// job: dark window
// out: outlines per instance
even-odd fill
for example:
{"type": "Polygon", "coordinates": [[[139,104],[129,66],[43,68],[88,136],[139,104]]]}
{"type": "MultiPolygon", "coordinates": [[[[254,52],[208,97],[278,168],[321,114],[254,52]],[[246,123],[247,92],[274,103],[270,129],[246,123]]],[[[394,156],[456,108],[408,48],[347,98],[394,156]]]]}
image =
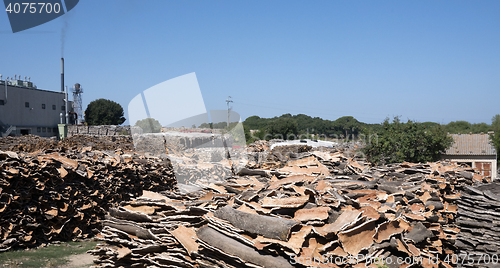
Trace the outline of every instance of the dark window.
{"type": "Polygon", "coordinates": [[[4,100],[0,100],[0,105],[4,105],[4,103],[5,105],[4,100]]]}
{"type": "Polygon", "coordinates": [[[459,165],[465,168],[472,168],[473,164],[472,162],[462,162],[457,164],[459,164],[459,165]]]}
{"type": "Polygon", "coordinates": [[[55,110],[56,110],[56,105],[52,105],[52,109],[55,110]]]}
{"type": "Polygon", "coordinates": [[[57,133],[58,132],[57,128],[53,128],[53,132],[57,133]]]}
{"type": "Polygon", "coordinates": [[[42,109],[46,109],[46,105],[44,104],[42,104],[42,109]]]}
{"type": "Polygon", "coordinates": [[[37,132],[41,132],[41,127],[37,127],[37,132]]]}
{"type": "Polygon", "coordinates": [[[61,106],[61,110],[64,111],[65,111],[65,106],[61,106]]]}
{"type": "Polygon", "coordinates": [[[29,108],[29,102],[25,102],[25,107],[28,108],[29,108]]]}
{"type": "Polygon", "coordinates": [[[43,127],[42,130],[42,132],[46,132],[46,127],[43,127]]]}
{"type": "Polygon", "coordinates": [[[50,133],[52,129],[53,128],[48,127],[47,129],[47,133],[48,131],[50,133]]]}

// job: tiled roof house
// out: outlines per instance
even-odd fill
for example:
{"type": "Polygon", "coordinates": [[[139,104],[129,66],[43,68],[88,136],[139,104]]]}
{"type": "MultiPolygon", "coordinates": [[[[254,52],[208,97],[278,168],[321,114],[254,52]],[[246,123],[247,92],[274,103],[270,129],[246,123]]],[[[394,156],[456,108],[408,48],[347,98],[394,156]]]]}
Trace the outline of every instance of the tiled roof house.
{"type": "Polygon", "coordinates": [[[469,165],[481,174],[487,176],[491,176],[491,178],[496,179],[497,177],[497,153],[490,139],[490,134],[451,134],[454,140],[453,145],[442,155],[442,159],[449,160],[453,162],[470,164],[469,165]]]}

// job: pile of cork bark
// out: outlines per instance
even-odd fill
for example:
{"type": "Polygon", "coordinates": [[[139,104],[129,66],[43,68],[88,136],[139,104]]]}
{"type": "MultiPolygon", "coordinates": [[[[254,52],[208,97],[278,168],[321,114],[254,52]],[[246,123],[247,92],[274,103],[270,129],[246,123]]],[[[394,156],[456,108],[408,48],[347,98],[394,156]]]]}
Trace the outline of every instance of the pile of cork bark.
{"type": "Polygon", "coordinates": [[[11,248],[20,248],[31,247],[57,240],[66,241],[77,238],[86,238],[98,233],[107,210],[122,201],[142,195],[143,190],[161,191],[173,189],[176,184],[170,161],[120,150],[110,152],[93,150],[89,147],[83,147],[77,150],[67,150],[39,152],[26,154],[0,151],[0,251],[5,251],[11,248]]]}
{"type": "MultiPolygon", "coordinates": [[[[405,163],[373,167],[355,159],[346,157],[334,149],[294,150],[276,162],[256,163],[221,182],[211,183],[198,190],[187,193],[173,191],[147,192],[142,196],[110,208],[98,239],[103,242],[92,252],[97,267],[359,267],[383,265],[390,267],[457,267],[452,255],[469,249],[464,243],[460,229],[468,223],[457,218],[459,205],[463,205],[460,192],[473,184],[489,182],[486,178],[454,164],[443,162],[420,164],[405,163]]],[[[497,205],[484,192],[482,197],[490,207],[497,205]]],[[[266,145],[257,145],[255,151],[259,152],[266,145]]],[[[483,219],[492,221],[494,217],[483,219]]]]}
{"type": "Polygon", "coordinates": [[[134,146],[133,141],[131,136],[100,136],[76,135],[68,137],[61,141],[59,141],[54,137],[50,138],[46,138],[33,135],[24,135],[26,136],[14,137],[8,137],[0,138],[0,150],[3,151],[26,152],[32,152],[48,150],[60,150],[65,148],[72,149],[86,147],[91,147],[95,150],[111,150],[113,151],[118,149],[127,150],[133,150],[134,146]]]}
{"type": "Polygon", "coordinates": [[[464,187],[460,200],[458,200],[458,215],[457,224],[461,230],[458,236],[456,245],[461,250],[456,254],[461,255],[465,255],[469,258],[462,263],[466,267],[474,267],[473,264],[482,263],[489,263],[491,267],[498,267],[500,255],[500,184],[496,183],[492,183],[474,187],[468,186],[464,187]]]}

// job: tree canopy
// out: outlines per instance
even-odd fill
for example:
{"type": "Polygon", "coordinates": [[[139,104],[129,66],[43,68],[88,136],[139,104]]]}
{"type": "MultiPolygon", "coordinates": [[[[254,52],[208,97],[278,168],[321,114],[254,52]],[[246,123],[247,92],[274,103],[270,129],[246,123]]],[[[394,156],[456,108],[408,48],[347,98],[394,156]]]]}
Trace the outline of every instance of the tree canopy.
{"type": "Polygon", "coordinates": [[[369,124],[361,122],[351,116],[344,116],[333,121],[301,114],[293,115],[287,113],[278,117],[268,118],[262,118],[258,116],[250,116],[244,122],[244,130],[247,143],[265,139],[280,138],[294,138],[293,133],[296,139],[312,137],[309,134],[317,134],[317,139],[342,139],[353,140],[363,136],[369,137],[368,141],[371,145],[366,148],[370,161],[377,163],[381,161],[390,162],[410,161],[415,162],[423,162],[437,160],[440,151],[444,151],[451,141],[446,134],[488,133],[490,131],[495,131],[491,138],[498,152],[500,152],[500,115],[495,115],[492,119],[492,124],[482,123],[470,123],[466,121],[454,121],[443,125],[433,122],[416,123],[410,120],[406,123],[400,122],[399,118],[391,123],[387,120],[380,124],[369,124]],[[378,147],[372,145],[374,134],[377,134],[379,139],[378,147]]]}
{"type": "MultiPolygon", "coordinates": [[[[500,153],[500,114],[496,114],[492,119],[492,129],[494,132],[495,133],[491,136],[492,140],[497,152],[497,154],[500,153]]],[[[500,163],[500,159],[497,158],[499,163],[500,163]]]]}
{"type": "Polygon", "coordinates": [[[269,123],[267,127],[267,133],[266,133],[269,137],[271,139],[275,138],[279,139],[290,140],[297,139],[298,129],[298,125],[296,121],[291,118],[285,118],[287,117],[283,118],[279,118],[269,123]]]}
{"type": "Polygon", "coordinates": [[[364,150],[368,161],[375,164],[384,163],[399,163],[404,161],[418,163],[424,163],[430,161],[438,161],[440,154],[452,145],[453,139],[447,133],[444,127],[440,125],[428,127],[422,123],[417,123],[410,120],[406,123],[402,123],[397,116],[391,123],[387,118],[383,123],[381,128],[377,133],[377,139],[367,144],[364,150]]]}
{"type": "Polygon", "coordinates": [[[351,116],[345,116],[340,118],[339,118],[333,122],[333,129],[338,133],[342,133],[341,136],[346,137],[350,135],[357,135],[361,130],[363,126],[362,127],[363,124],[351,116]]]}
{"type": "Polygon", "coordinates": [[[93,101],[88,105],[85,111],[85,120],[88,125],[120,125],[125,121],[123,109],[121,105],[113,101],[101,98],[93,101]]]}
{"type": "Polygon", "coordinates": [[[380,128],[380,124],[368,124],[360,122],[351,116],[345,116],[333,121],[324,119],[317,117],[313,117],[303,114],[292,115],[288,113],[275,118],[262,118],[255,116],[248,117],[244,122],[245,131],[247,138],[247,142],[251,142],[258,139],[267,139],[276,138],[281,136],[285,139],[294,135],[298,138],[310,137],[311,134],[318,134],[320,138],[355,139],[359,134],[366,133],[373,133],[376,129],[380,128]],[[285,126],[285,122],[292,127],[291,130],[285,126]]]}
{"type": "Polygon", "coordinates": [[[143,133],[157,133],[161,132],[161,127],[162,127],[159,121],[152,118],[145,118],[147,119],[138,120],[135,124],[135,126],[140,127],[143,131],[143,133]]]}
{"type": "Polygon", "coordinates": [[[492,130],[496,132],[496,130],[500,130],[500,114],[496,114],[498,115],[493,116],[492,121],[492,130]]]}
{"type": "Polygon", "coordinates": [[[485,123],[476,123],[472,124],[466,121],[454,121],[449,123],[445,126],[446,130],[446,131],[452,134],[466,134],[471,133],[475,134],[482,133],[486,133],[492,130],[491,126],[485,123]]]}

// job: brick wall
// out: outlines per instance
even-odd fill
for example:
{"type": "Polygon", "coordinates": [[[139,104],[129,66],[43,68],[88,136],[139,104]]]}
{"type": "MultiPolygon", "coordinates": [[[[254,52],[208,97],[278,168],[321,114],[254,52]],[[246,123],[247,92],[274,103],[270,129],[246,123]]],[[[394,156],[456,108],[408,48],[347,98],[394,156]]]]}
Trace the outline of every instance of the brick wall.
{"type": "Polygon", "coordinates": [[[492,164],[489,162],[475,162],[475,166],[474,170],[475,170],[480,173],[479,174],[487,176],[491,176],[492,172],[492,164]]]}

